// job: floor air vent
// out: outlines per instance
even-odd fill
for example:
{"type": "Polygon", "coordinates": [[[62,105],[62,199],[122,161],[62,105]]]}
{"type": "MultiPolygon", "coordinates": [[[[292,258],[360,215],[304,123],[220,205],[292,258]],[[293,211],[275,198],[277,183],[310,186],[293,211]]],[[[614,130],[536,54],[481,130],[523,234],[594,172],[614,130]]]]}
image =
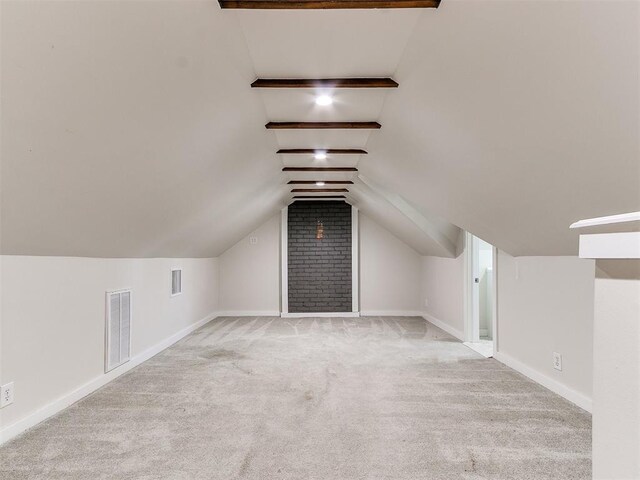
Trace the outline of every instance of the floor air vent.
{"type": "Polygon", "coordinates": [[[131,290],[122,290],[114,292],[107,292],[106,313],[106,340],[105,373],[121,365],[130,359],[131,343],[131,290]]]}

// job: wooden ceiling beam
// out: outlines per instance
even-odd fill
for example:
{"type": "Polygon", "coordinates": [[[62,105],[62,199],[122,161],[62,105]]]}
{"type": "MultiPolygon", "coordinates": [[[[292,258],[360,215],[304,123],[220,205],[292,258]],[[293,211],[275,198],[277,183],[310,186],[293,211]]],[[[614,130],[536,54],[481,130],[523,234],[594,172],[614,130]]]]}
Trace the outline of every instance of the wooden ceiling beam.
{"type": "Polygon", "coordinates": [[[356,172],[359,170],[355,167],[285,167],[281,170],[284,172],[356,172]]]}
{"type": "Polygon", "coordinates": [[[317,189],[299,188],[295,188],[290,191],[293,193],[347,193],[350,191],[345,188],[329,188],[317,189]]]}
{"type": "Polygon", "coordinates": [[[391,78],[379,78],[372,77],[368,78],[334,78],[312,79],[267,79],[259,78],[251,84],[251,88],[320,88],[324,89],[329,88],[397,88],[399,84],[391,78]]]}
{"type": "Polygon", "coordinates": [[[295,185],[313,185],[319,182],[321,182],[327,185],[345,185],[354,184],[354,182],[349,180],[344,181],[326,180],[292,180],[287,183],[291,185],[297,184],[295,185]]]}
{"type": "Polygon", "coordinates": [[[402,8],[438,8],[441,0],[219,0],[220,8],[227,9],[379,9],[402,8]]]}
{"type": "Polygon", "coordinates": [[[346,195],[294,195],[293,198],[296,199],[346,199],[346,195]]]}
{"type": "Polygon", "coordinates": [[[380,129],[381,125],[377,122],[371,121],[369,122],[269,122],[264,126],[268,129],[380,129]]]}
{"type": "Polygon", "coordinates": [[[320,152],[329,155],[343,155],[341,154],[350,155],[366,155],[369,153],[362,149],[313,149],[299,148],[297,149],[281,149],[276,152],[278,154],[308,154],[312,155],[320,152]]]}

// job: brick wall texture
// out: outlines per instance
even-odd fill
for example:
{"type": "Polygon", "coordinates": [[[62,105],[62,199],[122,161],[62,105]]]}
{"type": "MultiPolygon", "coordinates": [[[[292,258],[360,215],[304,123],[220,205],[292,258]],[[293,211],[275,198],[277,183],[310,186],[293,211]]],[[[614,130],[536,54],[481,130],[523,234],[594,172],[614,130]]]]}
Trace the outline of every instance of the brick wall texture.
{"type": "Polygon", "coordinates": [[[351,206],[344,202],[335,201],[298,201],[288,206],[288,297],[289,313],[327,312],[350,312],[352,308],[352,235],[351,206]],[[317,221],[322,221],[324,229],[324,238],[320,240],[316,239],[317,221]]]}

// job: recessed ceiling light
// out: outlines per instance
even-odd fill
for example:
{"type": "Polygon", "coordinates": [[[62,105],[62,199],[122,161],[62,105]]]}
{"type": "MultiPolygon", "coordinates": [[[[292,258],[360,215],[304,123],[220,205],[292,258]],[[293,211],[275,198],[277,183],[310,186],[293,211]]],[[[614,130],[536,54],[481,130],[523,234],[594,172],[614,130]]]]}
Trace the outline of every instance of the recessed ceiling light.
{"type": "Polygon", "coordinates": [[[322,106],[327,106],[332,104],[333,100],[330,96],[326,95],[321,95],[317,97],[315,101],[317,105],[322,106]]]}
{"type": "Polygon", "coordinates": [[[326,152],[320,151],[319,151],[315,153],[314,158],[317,160],[326,160],[327,156],[326,152]]]}
{"type": "Polygon", "coordinates": [[[325,184],[325,182],[321,181],[319,181],[314,184],[317,186],[324,186],[325,184]]]}

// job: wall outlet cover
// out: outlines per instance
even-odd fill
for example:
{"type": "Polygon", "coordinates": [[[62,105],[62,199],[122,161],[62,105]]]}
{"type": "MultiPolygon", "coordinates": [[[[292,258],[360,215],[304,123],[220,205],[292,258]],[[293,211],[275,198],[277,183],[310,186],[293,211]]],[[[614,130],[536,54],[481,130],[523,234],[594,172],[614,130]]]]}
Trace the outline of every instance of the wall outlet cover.
{"type": "Polygon", "coordinates": [[[258,237],[252,236],[248,238],[250,239],[249,240],[251,245],[256,245],[258,242],[258,237]]]}
{"type": "Polygon", "coordinates": [[[553,367],[558,370],[562,372],[562,357],[561,353],[553,352],[553,367]]]}
{"type": "Polygon", "coordinates": [[[428,307],[429,304],[428,299],[425,298],[424,302],[424,306],[427,307],[428,307]]]}
{"type": "Polygon", "coordinates": [[[0,389],[0,409],[13,403],[14,399],[14,382],[9,383],[1,386],[0,389]]]}

